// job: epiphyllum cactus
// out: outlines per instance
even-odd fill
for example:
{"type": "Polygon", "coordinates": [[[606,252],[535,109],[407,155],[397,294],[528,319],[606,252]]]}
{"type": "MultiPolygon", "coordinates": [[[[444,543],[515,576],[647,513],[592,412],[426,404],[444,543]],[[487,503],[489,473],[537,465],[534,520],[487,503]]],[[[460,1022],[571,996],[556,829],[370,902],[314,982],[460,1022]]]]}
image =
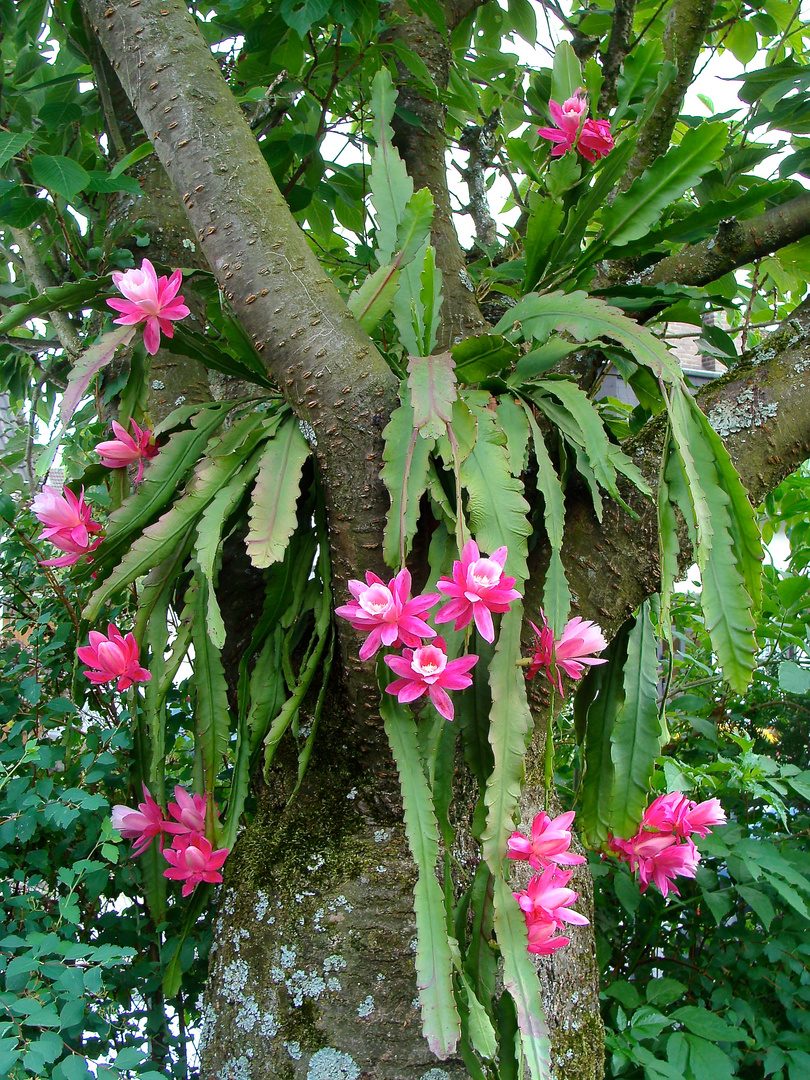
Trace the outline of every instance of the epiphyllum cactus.
{"type": "Polygon", "coordinates": [[[435,615],[436,625],[455,619],[454,629],[458,630],[468,625],[473,619],[480,634],[488,642],[494,641],[494,631],[492,613],[504,613],[508,611],[513,600],[520,599],[522,595],[513,588],[516,578],[506,577],[503,570],[507,556],[507,548],[503,546],[494,551],[489,558],[481,557],[477,545],[473,539],[464,544],[461,561],[454,561],[452,578],[444,576],[438,581],[437,586],[441,593],[450,598],[450,602],[441,607],[435,615]]]}
{"type": "Polygon", "coordinates": [[[145,322],[143,334],[145,347],[150,356],[158,352],[161,332],[170,339],[174,333],[173,322],[184,318],[190,314],[189,308],[183,303],[185,297],[176,295],[182,282],[182,272],[176,269],[169,279],[164,276],[158,277],[150,261],[144,257],[140,270],[132,268],[124,272],[113,272],[112,277],[114,283],[126,299],[111,298],[107,300],[107,304],[122,315],[113,322],[122,325],[136,325],[145,322]]]}
{"type": "Polygon", "coordinates": [[[726,816],[717,798],[696,804],[677,791],[657,798],[645,810],[637,833],[627,840],[609,836],[605,849],[628,864],[632,872],[638,872],[640,891],[645,892],[650,883],[654,883],[665,898],[670,891],[680,895],[672,879],[677,876],[694,877],[701,856],[690,837],[693,832],[704,838],[711,831],[710,827],[726,823],[726,816]]]}
{"type": "Polygon", "coordinates": [[[359,652],[360,660],[366,660],[374,656],[381,646],[393,647],[406,646],[416,649],[423,639],[435,638],[435,631],[428,626],[421,616],[440,599],[439,593],[427,594],[409,600],[412,575],[404,568],[386,585],[376,574],[366,572],[366,583],[355,579],[348,581],[348,587],[355,600],[336,609],[336,614],[350,621],[353,628],[369,635],[359,652]]]}
{"type": "Polygon", "coordinates": [[[467,673],[478,661],[478,655],[469,654],[454,660],[448,660],[444,640],[439,636],[432,644],[414,650],[405,649],[402,656],[388,655],[384,657],[385,663],[400,677],[386,687],[386,692],[396,696],[400,702],[413,702],[427,693],[436,710],[449,721],[454,719],[454,707],[446,691],[464,689],[472,685],[472,677],[467,673]]]}
{"type": "Polygon", "coordinates": [[[603,664],[606,660],[590,655],[606,648],[607,643],[600,629],[595,623],[576,617],[567,622],[559,641],[555,641],[542,611],[543,619],[543,630],[539,629],[534,623],[530,623],[536,635],[535,646],[526,677],[530,679],[541,670],[545,671],[546,676],[564,697],[561,671],[574,679],[581,679],[586,667],[603,664]]]}
{"type": "Polygon", "coordinates": [[[139,483],[143,477],[144,461],[155,457],[158,452],[151,430],[142,430],[134,420],[130,421],[133,434],[129,434],[121,424],[114,420],[111,425],[115,434],[115,439],[101,442],[95,445],[95,451],[101,456],[101,463],[109,468],[124,468],[138,461],[139,467],[135,482],[139,483]]]}
{"type": "Polygon", "coordinates": [[[89,670],[85,670],[84,675],[97,685],[117,680],[117,690],[123,691],[129,688],[133,683],[150,681],[152,677],[150,673],[139,665],[139,647],[132,633],[123,636],[113,623],[109,623],[107,636],[97,631],[89,631],[89,645],[77,648],[77,654],[80,660],[88,665],[89,670]]]}
{"type": "Polygon", "coordinates": [[[554,127],[545,127],[537,129],[539,135],[555,144],[551,152],[551,157],[559,157],[576,148],[589,163],[607,155],[614,146],[609,120],[586,119],[588,108],[587,95],[581,88],[561,105],[553,100],[549,100],[549,107],[554,127]]]}
{"type": "Polygon", "coordinates": [[[94,550],[101,542],[100,538],[92,539],[93,534],[100,532],[102,526],[92,520],[92,510],[85,501],[83,488],[78,497],[67,487],[61,493],[47,485],[32,501],[32,512],[45,527],[40,538],[48,540],[52,545],[68,554],[55,559],[43,561],[42,566],[66,567],[74,564],[94,550]]]}

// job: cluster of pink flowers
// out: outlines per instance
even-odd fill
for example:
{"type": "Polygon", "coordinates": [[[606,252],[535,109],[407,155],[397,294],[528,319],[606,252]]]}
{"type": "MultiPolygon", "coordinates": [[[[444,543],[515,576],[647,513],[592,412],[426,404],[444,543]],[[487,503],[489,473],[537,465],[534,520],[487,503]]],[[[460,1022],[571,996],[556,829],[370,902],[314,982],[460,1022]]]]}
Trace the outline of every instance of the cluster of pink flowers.
{"type": "Polygon", "coordinates": [[[526,677],[530,679],[543,669],[549,681],[558,688],[563,697],[562,672],[574,679],[581,679],[587,667],[602,664],[607,661],[591,655],[607,648],[607,643],[600,629],[595,623],[575,617],[566,624],[560,639],[556,642],[542,610],[543,628],[539,629],[534,623],[530,623],[536,635],[535,646],[526,677]]]}
{"type": "Polygon", "coordinates": [[[653,881],[665,898],[671,890],[676,896],[680,894],[672,879],[677,876],[693,878],[700,860],[700,854],[691,838],[692,833],[705,838],[711,831],[711,827],[726,823],[726,815],[716,798],[697,803],[688,799],[678,791],[655,799],[645,811],[637,833],[627,841],[610,836],[606,846],[608,851],[629,865],[631,872],[637,871],[642,894],[653,881]]]}
{"type": "Polygon", "coordinates": [[[178,785],[174,790],[176,802],[168,803],[168,818],[164,813],[143,784],[144,801],[135,810],[124,805],[115,805],[112,810],[112,826],[126,839],[134,839],[133,858],[145,852],[154,838],[158,836],[159,848],[170,866],[162,873],[169,879],[183,881],[182,896],[187,897],[200,882],[217,883],[222,881],[221,868],[230,851],[225,848],[215,850],[205,835],[206,797],[198,794],[191,795],[178,785]],[[171,847],[165,847],[164,843],[166,836],[171,836],[171,847]]]}
{"type": "Polygon", "coordinates": [[[514,589],[515,579],[504,574],[507,547],[498,548],[489,558],[482,557],[475,542],[471,540],[464,545],[461,561],[454,561],[452,577],[443,576],[436,585],[439,591],[410,599],[411,575],[407,569],[402,570],[386,584],[372,572],[366,572],[366,582],[351,580],[348,586],[354,600],[336,609],[336,614],[348,620],[355,629],[368,634],[359,654],[362,660],[371,659],[382,646],[402,649],[402,655],[386,655],[384,661],[398,677],[386,687],[386,692],[396,696],[400,702],[412,702],[427,694],[437,711],[448,720],[454,719],[454,708],[447,691],[465,689],[473,683],[469,672],[479,659],[476,654],[468,654],[453,660],[448,659],[445,641],[428,625],[423,616],[443,595],[451,599],[436,612],[434,621],[439,624],[453,620],[456,631],[474,622],[479,632],[487,642],[493,642],[495,633],[491,614],[507,612],[512,601],[522,596],[514,589]],[[422,639],[435,639],[425,646],[422,639]]]}
{"type": "Polygon", "coordinates": [[[112,276],[113,282],[126,299],[108,299],[107,304],[122,315],[113,322],[122,325],[137,325],[144,322],[143,338],[146,350],[152,356],[158,351],[161,331],[167,338],[172,338],[174,333],[172,322],[182,319],[190,314],[190,310],[184,303],[184,297],[177,294],[182,282],[182,272],[176,269],[168,279],[164,276],[158,277],[151,262],[144,257],[140,270],[132,268],[124,272],[114,272],[112,276]]]}
{"type": "Polygon", "coordinates": [[[614,146],[609,120],[586,119],[588,108],[587,95],[583,89],[578,89],[574,96],[568,99],[561,105],[552,99],[549,103],[549,109],[555,126],[539,128],[537,133],[555,144],[551,152],[551,157],[561,157],[570,150],[576,149],[587,161],[592,162],[607,155],[614,146]]]}
{"type": "Polygon", "coordinates": [[[542,811],[534,818],[530,839],[516,830],[508,840],[507,858],[527,861],[541,873],[532,877],[524,891],[513,894],[524,914],[528,932],[528,951],[546,956],[569,943],[570,937],[555,936],[556,930],[564,928],[564,924],[588,925],[589,919],[569,907],[578,899],[578,894],[567,887],[572,871],[559,870],[560,865],[570,866],[585,863],[585,858],[569,851],[571,840],[570,828],[575,813],[571,811],[551,819],[542,811]]]}

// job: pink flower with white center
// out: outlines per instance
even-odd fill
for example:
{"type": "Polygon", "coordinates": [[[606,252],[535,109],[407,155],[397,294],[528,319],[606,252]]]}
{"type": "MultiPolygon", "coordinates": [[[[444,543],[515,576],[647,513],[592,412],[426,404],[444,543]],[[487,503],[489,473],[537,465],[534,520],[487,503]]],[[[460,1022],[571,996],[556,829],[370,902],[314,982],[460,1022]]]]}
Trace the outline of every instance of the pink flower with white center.
{"type": "Polygon", "coordinates": [[[651,882],[655,883],[665,898],[671,890],[676,895],[681,895],[671,879],[678,875],[693,878],[700,860],[700,854],[691,839],[682,843],[669,846],[650,858],[639,860],[639,876],[640,892],[644,893],[651,882]]]}
{"type": "Polygon", "coordinates": [[[482,637],[489,642],[494,641],[494,629],[491,613],[504,613],[508,611],[513,600],[520,599],[522,595],[513,588],[516,578],[506,577],[503,571],[508,551],[505,546],[498,549],[488,558],[481,558],[476,542],[471,540],[464,545],[461,561],[454,561],[452,579],[444,575],[436,584],[441,593],[452,599],[438,610],[435,617],[436,625],[455,619],[454,629],[458,630],[466,626],[474,619],[477,628],[482,637]]]}
{"type": "Polygon", "coordinates": [[[183,880],[182,897],[189,896],[199,882],[217,883],[222,882],[222,874],[219,872],[229,853],[229,849],[213,850],[212,845],[204,836],[196,833],[177,835],[171,848],[164,848],[163,855],[171,865],[163,874],[171,880],[183,880]]]}
{"type": "Polygon", "coordinates": [[[433,643],[413,650],[405,649],[402,655],[388,655],[384,657],[385,663],[400,677],[386,687],[386,692],[396,696],[400,702],[412,702],[427,693],[436,710],[449,721],[454,719],[453,705],[446,691],[464,689],[472,685],[472,677],[467,673],[478,661],[478,655],[468,654],[454,660],[448,660],[444,640],[439,636],[433,643]]]}
{"type": "Polygon", "coordinates": [[[541,870],[553,863],[561,865],[574,865],[586,863],[585,857],[569,852],[572,837],[570,830],[575,814],[571,810],[552,819],[542,810],[533,820],[530,840],[517,830],[509,838],[507,848],[507,858],[519,860],[527,860],[536,869],[541,870]]]}
{"type": "Polygon", "coordinates": [[[96,444],[95,450],[101,457],[101,463],[109,468],[125,468],[138,460],[139,466],[135,482],[139,483],[143,477],[144,461],[154,457],[159,453],[150,430],[142,430],[135,421],[130,420],[133,435],[129,434],[122,425],[115,421],[111,421],[116,438],[96,444]]]}
{"type": "Polygon", "coordinates": [[[163,850],[164,833],[174,833],[177,827],[165,820],[161,808],[152,797],[146,785],[142,784],[145,801],[138,804],[137,811],[121,804],[113,806],[111,818],[113,827],[126,839],[136,839],[132,853],[132,858],[142,854],[149,846],[154,837],[159,837],[160,850],[163,850]]]}
{"type": "Polygon", "coordinates": [[[566,887],[573,871],[561,871],[556,866],[550,865],[539,875],[532,877],[525,891],[513,894],[525,916],[529,926],[536,921],[553,923],[561,930],[565,923],[576,925],[589,925],[589,920],[579,913],[570,909],[570,905],[578,899],[578,893],[566,887]]]}
{"type": "Polygon", "coordinates": [[[566,100],[561,107],[555,100],[549,100],[549,108],[554,126],[537,129],[539,135],[555,144],[551,152],[551,157],[560,157],[575,147],[588,110],[587,98],[584,90],[579,89],[573,97],[566,100]]]}
{"type": "Polygon", "coordinates": [[[601,120],[589,119],[584,122],[577,144],[577,149],[584,158],[590,162],[606,156],[613,149],[614,143],[609,120],[601,120]]]}
{"type": "Polygon", "coordinates": [[[197,794],[189,795],[182,786],[178,785],[174,789],[176,802],[169,802],[168,807],[168,814],[178,822],[173,830],[178,833],[184,832],[205,834],[206,796],[197,794]]]}
{"type": "Polygon", "coordinates": [[[89,645],[77,648],[78,658],[92,670],[86,670],[83,674],[95,684],[100,684],[117,680],[117,691],[127,690],[134,682],[150,681],[152,677],[150,673],[139,665],[139,647],[132,633],[128,633],[125,638],[113,623],[109,623],[107,636],[97,631],[89,631],[89,645]]]}
{"type": "Polygon", "coordinates": [[[360,660],[366,660],[374,656],[381,646],[397,648],[401,646],[420,647],[422,639],[435,637],[435,631],[429,627],[421,616],[441,598],[438,593],[426,594],[409,600],[412,575],[404,568],[387,585],[372,572],[366,572],[366,583],[352,578],[347,584],[354,601],[336,608],[336,614],[350,621],[353,628],[369,635],[360,650],[360,660]]]}
{"type": "Polygon", "coordinates": [[[130,269],[124,272],[113,272],[112,277],[114,283],[126,299],[111,298],[106,303],[116,311],[122,313],[122,317],[114,320],[117,325],[135,325],[144,323],[144,342],[147,352],[153,356],[159,349],[161,332],[171,339],[174,333],[173,322],[184,318],[190,314],[189,308],[183,303],[184,297],[177,294],[182,282],[182,271],[176,270],[168,280],[165,276],[158,277],[150,261],[144,257],[140,270],[130,269]]]}
{"type": "Polygon", "coordinates": [[[551,683],[556,685],[563,697],[562,671],[575,680],[583,676],[585,667],[602,664],[607,661],[590,655],[607,647],[607,643],[600,629],[595,623],[576,617],[567,622],[559,641],[555,641],[542,611],[543,627],[542,632],[534,623],[530,623],[536,635],[535,647],[526,677],[531,678],[542,668],[551,683]]]}
{"type": "Polygon", "coordinates": [[[92,540],[92,535],[101,531],[102,526],[92,520],[92,508],[85,502],[83,489],[78,497],[67,487],[61,493],[46,485],[32,502],[32,510],[40,522],[46,526],[40,538],[49,541],[52,545],[69,554],[56,559],[43,561],[42,565],[61,567],[72,565],[94,550],[101,542],[100,538],[92,540]]]}

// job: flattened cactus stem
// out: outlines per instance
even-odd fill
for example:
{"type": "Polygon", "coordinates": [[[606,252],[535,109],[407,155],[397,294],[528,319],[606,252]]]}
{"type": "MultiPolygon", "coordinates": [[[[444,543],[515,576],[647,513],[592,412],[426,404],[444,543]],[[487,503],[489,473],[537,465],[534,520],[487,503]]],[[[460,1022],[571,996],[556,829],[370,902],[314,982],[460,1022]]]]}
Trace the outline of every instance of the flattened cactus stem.
{"type": "Polygon", "coordinates": [[[456,492],[456,542],[459,553],[461,553],[465,543],[464,532],[464,521],[462,499],[462,493],[460,477],[460,468],[458,443],[450,423],[446,421],[446,428],[453,455],[453,462],[456,492]]]}
{"type": "Polygon", "coordinates": [[[554,706],[554,685],[552,681],[546,735],[544,766],[544,810],[548,812],[551,788],[553,783],[554,765],[553,730],[554,706]]]}
{"type": "Polygon", "coordinates": [[[404,472],[400,505],[399,540],[400,569],[405,568],[406,546],[406,519],[408,492],[408,479],[419,429],[414,428],[407,452],[404,472]]]}

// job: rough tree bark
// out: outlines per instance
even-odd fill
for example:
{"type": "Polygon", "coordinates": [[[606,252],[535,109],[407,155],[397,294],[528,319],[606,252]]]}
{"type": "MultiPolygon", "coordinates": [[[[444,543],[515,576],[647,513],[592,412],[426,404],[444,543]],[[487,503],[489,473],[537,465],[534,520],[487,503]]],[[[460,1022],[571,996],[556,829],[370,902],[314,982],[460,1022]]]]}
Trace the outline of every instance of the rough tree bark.
{"type": "MultiPolygon", "coordinates": [[[[203,1074],[223,1080],[293,1080],[462,1080],[468,1073],[459,1059],[436,1065],[420,1035],[413,969],[412,867],[402,830],[396,777],[381,734],[371,673],[356,661],[357,641],[344,624],[327,707],[303,789],[288,807],[296,768],[281,752],[266,783],[257,777],[258,814],[229,858],[216,924],[203,1048],[203,1074]]],[[[184,4],[178,0],[82,1],[89,18],[181,198],[194,236],[240,320],[299,418],[306,421],[326,492],[336,593],[342,596],[345,580],[368,569],[383,573],[380,541],[387,500],[379,479],[383,428],[396,399],[396,380],[340,300],[288,211],[245,121],[184,4]]],[[[584,501],[571,492],[566,563],[582,614],[614,627],[657,585],[657,546],[649,514],[637,522],[612,510],[598,528],[584,501]]],[[[751,371],[751,414],[733,413],[750,437],[740,449],[740,468],[752,460],[769,485],[810,441],[805,422],[808,401],[794,374],[810,361],[807,327],[800,325],[751,371]],[[762,453],[780,462],[766,473],[762,453]]],[[[558,1080],[597,1080],[602,1070],[602,1039],[592,935],[577,930],[572,950],[542,961],[541,978],[554,1039],[553,1058],[558,1080]]],[[[460,862],[466,861],[464,819],[472,796],[461,769],[456,801],[460,862]]],[[[642,465],[654,470],[656,453],[653,439],[637,448],[642,465]]],[[[526,821],[535,810],[529,788],[522,809],[526,821]]],[[[587,877],[577,885],[587,895],[587,877]]]]}

